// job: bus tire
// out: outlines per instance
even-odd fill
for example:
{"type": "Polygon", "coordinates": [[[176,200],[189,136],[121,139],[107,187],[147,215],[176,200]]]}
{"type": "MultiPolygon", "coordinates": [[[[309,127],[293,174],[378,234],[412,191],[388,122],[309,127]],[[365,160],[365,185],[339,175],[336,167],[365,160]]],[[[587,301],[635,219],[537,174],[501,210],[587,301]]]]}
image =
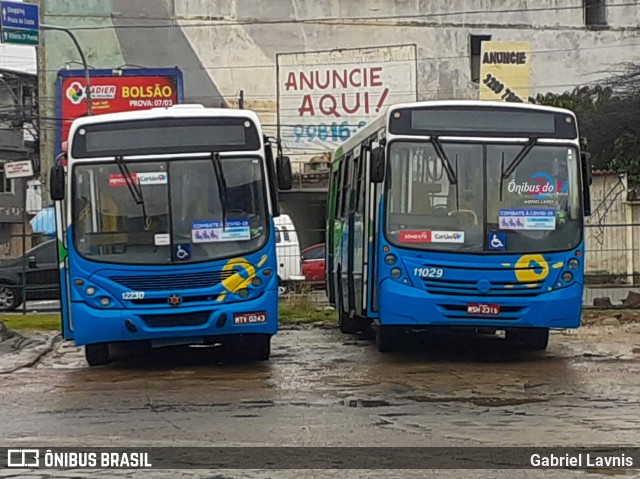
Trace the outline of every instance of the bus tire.
{"type": "Polygon", "coordinates": [[[271,349],[270,342],[271,344],[271,335],[267,334],[256,334],[254,335],[249,335],[245,336],[246,355],[248,359],[255,361],[265,361],[269,360],[271,349]]]}
{"type": "Polygon", "coordinates": [[[402,331],[399,327],[393,326],[386,326],[376,325],[374,328],[374,340],[378,351],[382,353],[395,351],[399,349],[402,331]]]}
{"type": "Polygon", "coordinates": [[[109,343],[96,343],[94,344],[89,344],[85,345],[85,356],[87,363],[91,366],[98,366],[107,364],[111,361],[109,350],[109,343]]]}
{"type": "Polygon", "coordinates": [[[542,351],[546,350],[548,346],[549,336],[549,328],[533,328],[528,330],[526,335],[523,339],[525,349],[528,351],[542,351]]]}

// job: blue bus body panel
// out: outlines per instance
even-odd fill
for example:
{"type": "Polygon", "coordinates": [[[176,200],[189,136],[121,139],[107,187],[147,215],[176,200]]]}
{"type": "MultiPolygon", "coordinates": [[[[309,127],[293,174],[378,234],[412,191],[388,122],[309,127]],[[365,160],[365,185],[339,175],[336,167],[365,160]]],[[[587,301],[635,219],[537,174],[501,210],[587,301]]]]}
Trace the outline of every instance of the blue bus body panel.
{"type": "Polygon", "coordinates": [[[379,324],[419,326],[423,325],[462,326],[573,328],[579,326],[582,306],[584,250],[583,245],[568,252],[516,254],[495,254],[475,255],[456,253],[416,251],[394,247],[382,241],[399,260],[393,266],[387,265],[383,259],[387,253],[379,252],[378,265],[380,274],[379,285],[379,324]],[[476,314],[466,312],[468,304],[500,305],[499,314],[476,314]],[[393,267],[400,268],[403,275],[399,278],[391,278],[390,271],[393,267]],[[579,259],[579,268],[569,269],[567,262],[572,258],[579,259]],[[562,275],[570,271],[574,279],[568,282],[562,281],[562,275]]]}
{"type": "MultiPolygon", "coordinates": [[[[253,254],[205,263],[166,266],[126,265],[89,261],[76,253],[72,240],[73,230],[68,228],[70,291],[64,298],[69,298],[74,342],[78,345],[107,342],[191,338],[195,340],[210,336],[233,334],[276,334],[278,325],[277,266],[273,231],[265,246],[253,254]],[[266,322],[248,322],[244,324],[234,324],[235,313],[266,313],[266,322]],[[100,299],[108,297],[111,303],[105,307],[100,304],[100,299]],[[179,297],[179,305],[170,305],[171,296],[179,297]],[[249,294],[243,298],[236,292],[245,288],[249,294]],[[86,294],[89,287],[96,289],[92,295],[86,294]],[[83,280],[84,284],[77,286],[75,280],[83,280]]],[[[68,318],[65,318],[65,330],[69,329],[68,318]]]]}

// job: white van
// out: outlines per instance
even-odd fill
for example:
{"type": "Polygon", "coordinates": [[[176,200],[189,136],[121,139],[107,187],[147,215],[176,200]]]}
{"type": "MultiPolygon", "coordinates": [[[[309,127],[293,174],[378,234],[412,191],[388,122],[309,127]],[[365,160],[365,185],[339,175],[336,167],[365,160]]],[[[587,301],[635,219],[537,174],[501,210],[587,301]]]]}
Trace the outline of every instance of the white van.
{"type": "Polygon", "coordinates": [[[301,263],[300,245],[295,227],[291,219],[288,215],[282,214],[278,217],[274,218],[276,242],[276,250],[278,265],[279,294],[283,294],[290,290],[295,283],[304,281],[306,277],[302,274],[301,263]]]}

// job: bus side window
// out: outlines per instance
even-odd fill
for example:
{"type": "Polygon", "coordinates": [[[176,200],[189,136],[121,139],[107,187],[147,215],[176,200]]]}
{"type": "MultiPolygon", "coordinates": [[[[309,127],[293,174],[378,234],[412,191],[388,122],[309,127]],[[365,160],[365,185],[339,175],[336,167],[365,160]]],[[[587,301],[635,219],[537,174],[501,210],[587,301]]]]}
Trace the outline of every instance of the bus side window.
{"type": "Polygon", "coordinates": [[[281,242],[282,240],[280,230],[279,228],[275,228],[275,238],[276,244],[282,243],[281,242]]]}

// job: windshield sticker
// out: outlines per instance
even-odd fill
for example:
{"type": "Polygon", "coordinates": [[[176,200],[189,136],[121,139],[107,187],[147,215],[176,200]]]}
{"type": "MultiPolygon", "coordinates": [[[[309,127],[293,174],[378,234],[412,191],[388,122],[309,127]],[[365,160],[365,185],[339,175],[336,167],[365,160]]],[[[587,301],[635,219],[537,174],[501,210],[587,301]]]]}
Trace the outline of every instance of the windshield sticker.
{"type": "Polygon", "coordinates": [[[177,260],[185,261],[191,258],[191,245],[187,243],[177,244],[174,247],[174,258],[177,260]]]}
{"type": "Polygon", "coordinates": [[[155,234],[154,237],[154,245],[157,246],[163,246],[170,245],[170,234],[166,233],[162,233],[164,234],[155,234]]]}
{"type": "Polygon", "coordinates": [[[404,230],[399,232],[399,241],[406,243],[431,243],[431,231],[410,231],[404,230]]]}
{"type": "Polygon", "coordinates": [[[506,233],[490,233],[488,239],[488,249],[491,251],[506,251],[506,233]]]}
{"type": "Polygon", "coordinates": [[[193,222],[191,229],[193,243],[205,243],[231,241],[245,241],[251,239],[251,235],[249,221],[245,219],[227,219],[223,230],[222,225],[222,221],[198,222],[193,222]]]}
{"type": "Polygon", "coordinates": [[[431,231],[431,241],[434,243],[464,243],[464,232],[448,231],[431,231]]]}
{"type": "MultiPolygon", "coordinates": [[[[124,175],[120,174],[109,174],[109,186],[127,186],[127,182],[124,175]]],[[[132,184],[137,184],[137,173],[133,173],[129,175],[132,184]]]]}
{"type": "Polygon", "coordinates": [[[507,189],[510,193],[514,193],[518,195],[529,195],[531,199],[525,201],[525,203],[539,203],[539,200],[549,200],[555,197],[564,197],[569,195],[569,181],[556,181],[550,174],[539,172],[531,176],[530,181],[518,183],[513,179],[507,184],[507,189]]]}
{"type": "Polygon", "coordinates": [[[556,212],[552,209],[501,209],[499,212],[499,228],[503,230],[556,230],[556,212]]]}
{"type": "Polygon", "coordinates": [[[166,172],[154,172],[150,173],[137,173],[137,181],[139,185],[150,185],[167,184],[168,176],[166,172]]]}

